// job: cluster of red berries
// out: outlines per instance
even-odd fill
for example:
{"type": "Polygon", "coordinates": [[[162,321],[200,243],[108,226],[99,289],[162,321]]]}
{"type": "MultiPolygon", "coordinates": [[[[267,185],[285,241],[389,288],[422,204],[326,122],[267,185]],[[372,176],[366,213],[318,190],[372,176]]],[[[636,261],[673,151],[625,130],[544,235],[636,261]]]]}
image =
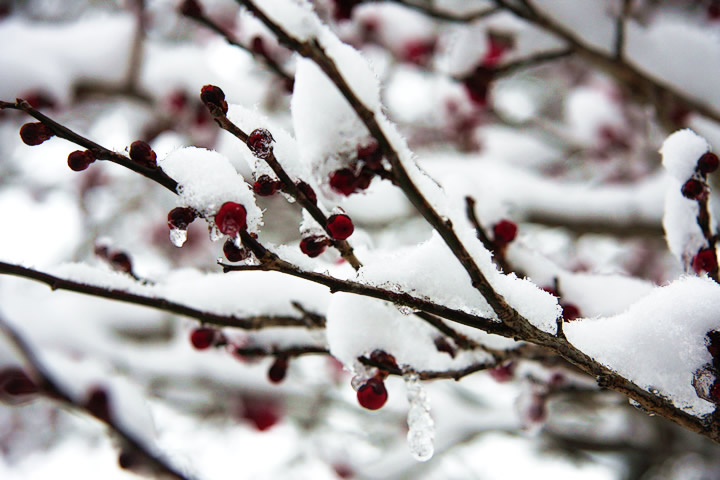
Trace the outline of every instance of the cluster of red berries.
{"type": "MultiPolygon", "coordinates": [[[[344,240],[351,236],[354,231],[354,226],[352,221],[348,215],[344,214],[334,214],[329,217],[327,221],[327,230],[332,238],[336,240],[344,240]]],[[[327,246],[331,244],[331,240],[321,235],[312,235],[303,238],[300,243],[300,248],[303,253],[311,258],[315,258],[324,252],[327,246]]]]}
{"type": "Polygon", "coordinates": [[[376,141],[357,148],[357,159],[353,168],[343,168],[332,172],[329,177],[329,184],[332,190],[340,194],[347,196],[359,191],[367,189],[377,172],[382,169],[382,154],[376,141]]]}
{"type": "Polygon", "coordinates": [[[696,175],[692,178],[688,179],[681,187],[681,192],[683,196],[689,199],[694,200],[702,199],[705,192],[706,183],[704,180],[705,176],[717,170],[720,165],[720,161],[717,155],[708,151],[698,159],[695,171],[696,171],[696,175]]]}

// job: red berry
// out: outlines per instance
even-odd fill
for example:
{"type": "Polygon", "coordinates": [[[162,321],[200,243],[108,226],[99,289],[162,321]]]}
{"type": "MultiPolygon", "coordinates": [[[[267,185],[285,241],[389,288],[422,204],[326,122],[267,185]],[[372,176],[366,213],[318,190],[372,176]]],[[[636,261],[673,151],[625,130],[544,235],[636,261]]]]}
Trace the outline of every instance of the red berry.
{"type": "Polygon", "coordinates": [[[289,362],[287,356],[278,356],[273,363],[268,372],[268,377],[271,382],[276,384],[282,382],[286,376],[289,362]]]}
{"type": "Polygon", "coordinates": [[[494,368],[489,370],[488,372],[493,379],[499,383],[503,383],[512,380],[516,366],[516,363],[512,361],[507,361],[494,368]]]}
{"type": "Polygon", "coordinates": [[[573,304],[568,303],[561,305],[563,310],[563,319],[566,321],[571,321],[581,317],[579,308],[573,304]]]}
{"type": "Polygon", "coordinates": [[[697,273],[707,272],[709,273],[718,270],[718,262],[715,250],[710,248],[706,248],[699,251],[692,260],[692,268],[697,273]]]}
{"type": "Polygon", "coordinates": [[[130,450],[122,450],[118,457],[118,464],[122,469],[126,470],[130,470],[139,465],[140,459],[138,455],[134,451],[130,450]]]}
{"type": "Polygon", "coordinates": [[[357,155],[358,161],[364,162],[367,167],[373,170],[376,170],[382,167],[382,153],[376,141],[373,140],[368,144],[357,148],[357,155]]]}
{"type": "Polygon", "coordinates": [[[255,35],[251,38],[250,47],[252,51],[261,55],[266,55],[267,53],[264,39],[260,36],[255,35]]]}
{"type": "Polygon", "coordinates": [[[177,207],[168,212],[168,228],[185,230],[188,228],[189,224],[193,222],[196,217],[196,212],[192,208],[186,207],[177,207]]]}
{"type": "Polygon", "coordinates": [[[271,134],[267,129],[260,128],[251,132],[246,142],[248,147],[255,156],[262,159],[268,158],[272,152],[272,144],[274,140],[271,134]]]}
{"type": "Polygon", "coordinates": [[[374,363],[378,364],[382,367],[386,367],[389,369],[399,369],[395,357],[383,350],[377,349],[370,354],[370,358],[374,363]]]}
{"type": "Polygon", "coordinates": [[[360,405],[367,409],[376,410],[382,407],[386,402],[388,398],[388,394],[383,381],[377,378],[373,377],[360,387],[357,392],[357,398],[360,405]]]}
{"type": "Polygon", "coordinates": [[[707,152],[699,158],[697,165],[698,170],[703,174],[708,174],[713,172],[718,169],[720,162],[717,155],[711,152],[707,152]]]}
{"type": "Polygon", "coordinates": [[[193,17],[200,17],[202,14],[202,8],[200,4],[195,0],[184,0],[180,5],[179,9],[182,14],[186,16],[193,17]]]}
{"type": "Polygon", "coordinates": [[[471,100],[477,105],[483,107],[487,104],[487,97],[490,84],[494,78],[495,73],[493,69],[491,68],[480,65],[470,74],[461,80],[462,83],[471,100]]]}
{"type": "Polygon", "coordinates": [[[225,94],[221,88],[213,85],[206,85],[202,87],[200,97],[202,101],[213,116],[218,116],[227,114],[228,110],[228,105],[225,99],[225,94]]]}
{"type": "Polygon", "coordinates": [[[501,245],[505,245],[510,243],[515,239],[517,232],[517,225],[509,220],[501,220],[493,226],[493,230],[495,242],[501,245]]]}
{"type": "Polygon", "coordinates": [[[707,333],[706,336],[708,340],[707,345],[707,349],[710,354],[714,357],[720,357],[720,330],[714,330],[707,333]]]}
{"type": "Polygon", "coordinates": [[[135,162],[146,167],[153,168],[157,167],[157,156],[148,143],[139,140],[134,142],[130,145],[129,154],[130,158],[135,162]]]}
{"type": "Polygon", "coordinates": [[[246,249],[237,247],[232,239],[228,238],[223,246],[223,250],[225,257],[231,262],[238,262],[244,260],[249,257],[249,253],[246,249]]]}
{"type": "Polygon", "coordinates": [[[375,173],[367,167],[362,169],[362,170],[356,181],[356,187],[361,190],[366,190],[370,186],[371,182],[375,175],[375,173]]]}
{"type": "Polygon", "coordinates": [[[82,171],[88,168],[89,164],[93,163],[96,159],[95,155],[91,151],[87,150],[83,151],[78,150],[71,152],[68,156],[68,165],[72,171],[82,171]]]}
{"type": "Polygon", "coordinates": [[[212,328],[202,327],[195,329],[191,332],[190,339],[192,345],[195,349],[200,350],[204,350],[209,348],[215,344],[218,336],[216,330],[212,328]]]}
{"type": "Polygon", "coordinates": [[[257,400],[253,401],[245,401],[244,410],[242,416],[253,424],[258,431],[264,431],[272,427],[280,420],[281,416],[279,408],[272,403],[264,401],[263,402],[257,400]]]}
{"type": "Polygon", "coordinates": [[[456,355],[456,349],[449,343],[445,337],[437,337],[434,341],[434,345],[439,352],[443,352],[448,354],[454,359],[456,355]]]}
{"type": "Polygon", "coordinates": [[[111,418],[108,393],[102,387],[94,387],[89,391],[85,405],[85,408],[94,416],[106,422],[109,422],[111,418]]]}
{"type": "Polygon", "coordinates": [[[331,173],[329,181],[330,186],[334,191],[346,196],[348,196],[357,190],[357,179],[353,171],[348,168],[344,168],[331,173]]]}
{"type": "Polygon", "coordinates": [[[334,16],[335,20],[349,20],[352,15],[352,10],[363,0],[334,0],[335,7],[334,12],[334,16]]]}
{"type": "Polygon", "coordinates": [[[50,128],[44,124],[39,122],[27,123],[22,126],[19,133],[23,142],[30,146],[36,146],[53,137],[55,135],[50,128]]]}
{"type": "Polygon", "coordinates": [[[330,234],[335,240],[343,240],[351,236],[354,230],[354,226],[350,217],[344,214],[334,214],[329,217],[327,223],[327,227],[330,234]]]}
{"type": "Polygon", "coordinates": [[[268,175],[262,175],[253,183],[253,190],[257,195],[262,196],[270,196],[276,193],[280,184],[274,179],[268,175]]]}
{"type": "Polygon", "coordinates": [[[689,199],[694,200],[698,198],[702,194],[704,190],[704,186],[702,182],[696,179],[690,179],[685,182],[681,188],[681,192],[683,196],[689,199]]]}
{"type": "Polygon", "coordinates": [[[329,242],[328,239],[322,236],[310,236],[302,239],[300,243],[300,248],[303,253],[309,257],[314,258],[318,256],[324,252],[329,242]]]}
{"type": "Polygon", "coordinates": [[[0,371],[0,396],[9,396],[13,397],[34,394],[38,392],[38,388],[35,384],[26,374],[23,370],[14,367],[10,367],[0,371]]]}
{"type": "Polygon", "coordinates": [[[307,199],[313,204],[317,204],[317,198],[316,194],[310,185],[303,181],[299,181],[296,185],[297,189],[304,194],[307,199]]]}
{"type": "Polygon", "coordinates": [[[428,63],[432,55],[435,48],[435,40],[413,40],[404,45],[402,53],[402,59],[407,62],[421,66],[428,63]]]}
{"type": "Polygon", "coordinates": [[[215,222],[219,230],[224,234],[234,237],[238,232],[247,228],[246,218],[247,214],[245,207],[243,205],[233,202],[226,202],[221,207],[215,216],[215,222]]]}
{"type": "Polygon", "coordinates": [[[113,252],[108,258],[109,261],[113,268],[117,271],[128,273],[132,273],[132,263],[130,257],[126,253],[117,251],[119,252],[113,252]]]}

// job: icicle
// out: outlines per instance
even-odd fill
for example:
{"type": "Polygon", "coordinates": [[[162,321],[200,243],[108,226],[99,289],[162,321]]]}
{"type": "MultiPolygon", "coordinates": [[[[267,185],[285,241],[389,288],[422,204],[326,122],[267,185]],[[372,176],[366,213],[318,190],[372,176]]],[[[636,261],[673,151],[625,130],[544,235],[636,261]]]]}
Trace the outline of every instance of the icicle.
{"type": "Polygon", "coordinates": [[[172,228],[169,235],[171,243],[175,246],[179,248],[183,246],[187,239],[187,230],[178,228],[172,228]]]}
{"type": "Polygon", "coordinates": [[[427,461],[433,456],[434,450],[434,422],[430,414],[430,405],[426,393],[419,380],[417,374],[412,373],[404,375],[407,391],[407,396],[410,406],[408,413],[408,431],[407,438],[410,451],[414,458],[419,461],[427,461]]]}

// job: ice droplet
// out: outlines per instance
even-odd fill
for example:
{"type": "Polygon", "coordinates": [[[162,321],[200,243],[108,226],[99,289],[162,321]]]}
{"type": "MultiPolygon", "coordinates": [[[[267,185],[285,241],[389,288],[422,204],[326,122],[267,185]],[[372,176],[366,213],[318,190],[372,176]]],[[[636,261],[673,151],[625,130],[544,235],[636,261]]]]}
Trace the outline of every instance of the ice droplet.
{"type": "Polygon", "coordinates": [[[401,305],[400,305],[396,307],[398,308],[397,309],[401,314],[406,315],[410,315],[414,313],[416,311],[410,307],[401,305]]]}
{"type": "Polygon", "coordinates": [[[413,373],[404,375],[407,391],[407,396],[410,406],[408,413],[408,432],[407,436],[408,446],[413,457],[419,461],[427,461],[433,456],[434,450],[434,422],[430,414],[430,405],[426,393],[419,380],[417,374],[413,373]]]}
{"type": "Polygon", "coordinates": [[[178,228],[174,228],[170,230],[169,238],[171,242],[174,246],[179,248],[183,246],[187,239],[187,230],[178,228]]]}
{"type": "Polygon", "coordinates": [[[223,236],[222,232],[220,232],[220,231],[216,225],[212,225],[209,229],[209,233],[211,241],[215,242],[222,238],[223,236]]]}

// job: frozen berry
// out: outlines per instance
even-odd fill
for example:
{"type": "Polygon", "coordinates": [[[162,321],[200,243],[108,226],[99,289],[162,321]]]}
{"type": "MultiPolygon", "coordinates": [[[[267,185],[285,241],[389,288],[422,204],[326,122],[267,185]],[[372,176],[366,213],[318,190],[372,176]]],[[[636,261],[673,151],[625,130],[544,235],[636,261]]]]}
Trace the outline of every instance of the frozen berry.
{"type": "Polygon", "coordinates": [[[318,256],[324,252],[329,242],[327,238],[322,236],[310,236],[302,239],[300,243],[300,248],[303,253],[309,257],[314,258],[318,256]]]}
{"type": "Polygon", "coordinates": [[[404,61],[421,66],[428,64],[435,48],[435,41],[431,39],[427,40],[417,40],[411,41],[405,44],[402,51],[401,56],[404,61]]]}
{"type": "Polygon", "coordinates": [[[363,0],[334,0],[335,7],[334,12],[334,18],[337,20],[348,20],[352,17],[352,12],[356,5],[358,5],[363,0]]]}
{"type": "Polygon", "coordinates": [[[20,135],[23,142],[30,146],[35,146],[40,144],[54,136],[54,134],[50,128],[44,124],[39,122],[27,123],[20,128],[20,135]]]}
{"type": "Polygon", "coordinates": [[[138,466],[140,462],[140,458],[136,452],[128,449],[123,449],[118,457],[118,464],[122,469],[127,470],[132,470],[133,468],[138,466]]]}
{"type": "Polygon", "coordinates": [[[379,364],[381,368],[384,367],[388,369],[399,369],[395,357],[384,350],[376,349],[370,355],[370,360],[377,364],[379,364]]]}
{"type": "Polygon", "coordinates": [[[232,239],[228,238],[223,246],[223,252],[226,258],[231,262],[238,262],[247,259],[249,256],[249,251],[243,248],[238,248],[235,243],[232,239]]]}
{"type": "Polygon", "coordinates": [[[570,303],[566,303],[561,305],[563,312],[563,319],[566,321],[571,321],[581,317],[579,308],[575,305],[570,303]]]}
{"type": "Polygon", "coordinates": [[[228,111],[228,105],[225,99],[225,94],[221,88],[213,85],[206,85],[202,87],[200,97],[202,101],[213,116],[225,115],[228,111]]]}
{"type": "Polygon", "coordinates": [[[217,336],[217,332],[214,328],[201,327],[195,329],[191,332],[190,339],[192,345],[195,349],[200,350],[204,350],[209,348],[216,343],[217,336]]]}
{"type": "Polygon", "coordinates": [[[711,152],[707,152],[699,158],[697,165],[698,170],[703,174],[708,174],[713,172],[718,169],[720,162],[717,155],[711,152]]]}
{"type": "Polygon", "coordinates": [[[247,140],[247,146],[256,157],[263,159],[268,158],[272,152],[272,144],[274,140],[271,134],[267,129],[260,128],[251,132],[247,140]]]}
{"type": "Polygon", "coordinates": [[[364,162],[367,167],[373,170],[376,170],[382,167],[382,153],[376,141],[373,140],[368,144],[357,148],[357,155],[358,161],[364,162]]]}
{"type": "Polygon", "coordinates": [[[157,156],[148,143],[139,140],[134,142],[130,145],[129,154],[130,158],[135,162],[146,167],[153,168],[157,167],[157,156]]]}
{"type": "Polygon", "coordinates": [[[279,383],[283,381],[287,373],[288,366],[289,362],[287,356],[278,356],[273,363],[268,372],[268,379],[273,383],[279,383]]]}
{"type": "Polygon", "coordinates": [[[261,175],[256,180],[253,185],[253,190],[257,195],[262,196],[271,196],[277,192],[279,185],[277,181],[268,175],[261,175]]]}
{"type": "Polygon", "coordinates": [[[313,204],[317,204],[317,198],[316,194],[310,185],[303,181],[299,181],[296,185],[297,189],[304,194],[305,197],[313,204]]]}
{"type": "Polygon", "coordinates": [[[702,182],[696,179],[688,179],[683,185],[681,189],[682,195],[687,198],[692,200],[697,199],[701,195],[704,190],[704,187],[702,182]]]}
{"type": "Polygon", "coordinates": [[[242,414],[243,418],[247,419],[255,426],[258,431],[264,431],[275,425],[281,419],[281,413],[279,407],[272,403],[265,401],[254,400],[245,402],[244,409],[242,414]]]}
{"type": "Polygon", "coordinates": [[[91,151],[87,150],[82,151],[80,150],[71,152],[68,156],[67,162],[70,169],[77,172],[82,171],[88,168],[89,164],[93,163],[96,159],[95,155],[91,151]]]}
{"type": "Polygon", "coordinates": [[[329,217],[327,223],[327,227],[330,234],[335,240],[343,240],[351,236],[354,230],[354,226],[350,217],[344,214],[334,214],[329,217]]]}
{"type": "Polygon", "coordinates": [[[260,36],[256,35],[252,37],[250,44],[250,48],[252,52],[262,55],[267,55],[267,51],[264,39],[260,36]]]}
{"type": "Polygon", "coordinates": [[[471,100],[477,105],[483,107],[487,104],[487,97],[490,84],[494,78],[494,69],[479,65],[472,73],[461,80],[462,83],[471,100]]]}
{"type": "Polygon", "coordinates": [[[192,208],[186,207],[177,207],[168,212],[168,228],[185,230],[188,228],[189,224],[193,222],[196,217],[196,212],[192,208]]]}
{"type": "Polygon", "coordinates": [[[110,413],[109,398],[107,392],[102,387],[94,387],[89,391],[85,405],[85,408],[94,416],[104,421],[109,422],[111,417],[110,413]]]}
{"type": "Polygon", "coordinates": [[[200,4],[195,0],[184,0],[180,5],[179,9],[182,14],[186,16],[193,17],[200,17],[202,14],[202,8],[200,4]]]}
{"type": "Polygon", "coordinates": [[[436,337],[434,341],[434,345],[439,352],[447,353],[449,355],[454,359],[456,355],[456,348],[450,344],[445,337],[436,337]]]}
{"type": "Polygon", "coordinates": [[[707,333],[706,336],[708,340],[707,343],[707,351],[714,357],[720,357],[720,330],[714,330],[707,333]]]}
{"type": "Polygon", "coordinates": [[[331,173],[329,181],[330,187],[336,192],[346,196],[349,196],[357,190],[357,179],[353,171],[348,168],[344,168],[331,173]]]}
{"type": "Polygon", "coordinates": [[[513,378],[516,366],[516,363],[512,361],[507,361],[492,369],[488,370],[488,372],[493,379],[499,383],[504,383],[509,381],[513,378]]]}
{"type": "Polygon", "coordinates": [[[0,371],[0,396],[4,395],[13,397],[34,394],[38,392],[38,388],[32,380],[27,376],[23,370],[14,367],[10,367],[0,371]]]}
{"type": "Polygon", "coordinates": [[[357,398],[360,405],[367,409],[376,410],[382,407],[386,402],[388,398],[388,394],[383,381],[374,377],[367,380],[357,391],[357,398]]]}
{"type": "Polygon", "coordinates": [[[509,244],[511,242],[515,239],[517,232],[517,225],[509,220],[501,220],[493,226],[493,232],[496,243],[503,245],[509,244]]]}
{"type": "Polygon", "coordinates": [[[360,190],[366,190],[370,185],[372,180],[375,176],[375,173],[366,167],[362,169],[360,174],[356,180],[356,187],[360,190]]]}
{"type": "Polygon", "coordinates": [[[130,257],[126,253],[117,251],[109,255],[108,259],[114,269],[121,272],[128,273],[132,273],[132,263],[130,257]]]}
{"type": "Polygon", "coordinates": [[[715,250],[710,248],[706,248],[699,251],[692,260],[692,268],[696,273],[711,272],[718,270],[718,262],[715,250]]]}
{"type": "Polygon", "coordinates": [[[247,228],[246,217],[247,219],[247,213],[245,208],[243,205],[233,202],[226,202],[221,207],[215,216],[215,222],[219,230],[224,234],[234,237],[238,232],[247,228]]]}

